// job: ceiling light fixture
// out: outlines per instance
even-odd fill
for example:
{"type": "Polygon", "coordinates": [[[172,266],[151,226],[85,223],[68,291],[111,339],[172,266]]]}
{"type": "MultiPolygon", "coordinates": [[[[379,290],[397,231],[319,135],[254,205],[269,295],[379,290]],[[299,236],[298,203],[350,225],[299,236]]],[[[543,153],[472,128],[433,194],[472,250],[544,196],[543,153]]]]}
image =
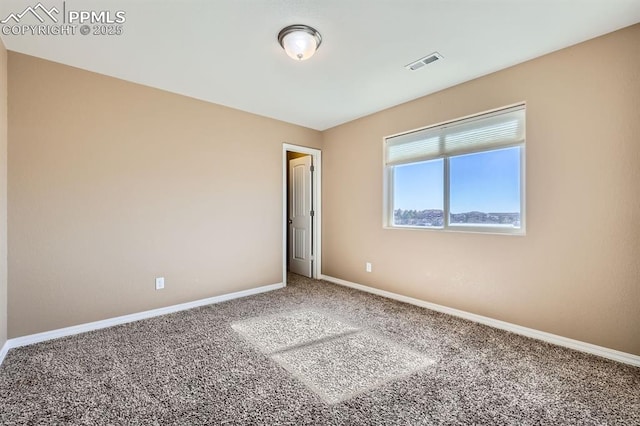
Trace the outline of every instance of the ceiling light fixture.
{"type": "Polygon", "coordinates": [[[278,41],[289,57],[301,61],[312,57],[322,42],[322,38],[319,32],[313,28],[306,25],[292,25],[282,29],[278,35],[278,41]]]}

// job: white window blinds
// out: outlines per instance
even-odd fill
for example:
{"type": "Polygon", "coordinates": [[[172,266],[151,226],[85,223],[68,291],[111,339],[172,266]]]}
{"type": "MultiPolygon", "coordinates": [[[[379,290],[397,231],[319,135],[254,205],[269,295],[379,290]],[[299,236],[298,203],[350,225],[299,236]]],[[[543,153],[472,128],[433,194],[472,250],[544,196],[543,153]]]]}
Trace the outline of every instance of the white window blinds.
{"type": "Polygon", "coordinates": [[[440,157],[514,145],[524,142],[525,132],[525,105],[520,105],[506,109],[459,120],[391,137],[385,139],[385,164],[389,166],[420,161],[424,161],[440,157]]]}

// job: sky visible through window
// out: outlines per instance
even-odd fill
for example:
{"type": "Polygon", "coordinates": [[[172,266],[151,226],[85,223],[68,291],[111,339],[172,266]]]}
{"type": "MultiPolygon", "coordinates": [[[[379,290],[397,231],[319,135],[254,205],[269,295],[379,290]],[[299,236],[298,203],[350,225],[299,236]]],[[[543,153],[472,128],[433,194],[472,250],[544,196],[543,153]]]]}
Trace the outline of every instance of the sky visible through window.
{"type": "MultiPolygon", "coordinates": [[[[452,214],[469,212],[500,213],[520,213],[520,147],[508,148],[450,157],[450,210],[452,214]]],[[[394,171],[394,210],[443,210],[443,159],[429,161],[397,166],[394,171]]]]}
{"type": "Polygon", "coordinates": [[[405,165],[395,166],[394,171],[394,209],[411,210],[443,209],[443,161],[440,159],[425,162],[415,163],[405,165]]]}

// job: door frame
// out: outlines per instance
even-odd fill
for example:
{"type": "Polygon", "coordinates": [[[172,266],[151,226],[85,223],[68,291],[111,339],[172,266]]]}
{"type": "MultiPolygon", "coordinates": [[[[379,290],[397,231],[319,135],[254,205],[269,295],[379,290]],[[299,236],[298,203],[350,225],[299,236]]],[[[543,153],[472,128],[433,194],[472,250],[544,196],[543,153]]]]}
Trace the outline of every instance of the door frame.
{"type": "Polygon", "coordinates": [[[282,185],[283,189],[282,212],[283,239],[282,246],[282,257],[283,283],[286,287],[287,281],[287,254],[288,208],[287,204],[288,190],[288,182],[287,175],[288,167],[287,152],[293,152],[311,155],[314,168],[314,177],[312,185],[312,201],[314,208],[314,215],[312,222],[313,253],[314,253],[312,272],[312,278],[319,279],[321,275],[321,259],[322,249],[321,238],[322,234],[321,229],[321,217],[322,213],[321,204],[321,189],[322,165],[321,150],[287,143],[283,143],[282,159],[282,185]]]}

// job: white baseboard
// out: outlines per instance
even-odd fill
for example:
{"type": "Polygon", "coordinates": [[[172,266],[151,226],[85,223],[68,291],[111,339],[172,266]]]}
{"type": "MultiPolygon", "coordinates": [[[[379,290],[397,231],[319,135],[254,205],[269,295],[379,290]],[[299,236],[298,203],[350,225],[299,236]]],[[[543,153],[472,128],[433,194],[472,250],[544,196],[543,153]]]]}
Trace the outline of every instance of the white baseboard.
{"type": "Polygon", "coordinates": [[[0,351],[0,366],[9,349],[24,346],[58,338],[82,333],[114,326],[181,311],[206,305],[219,303],[230,300],[245,297],[279,289],[284,287],[284,283],[276,283],[278,284],[267,285],[250,289],[222,295],[165,307],[141,312],[107,319],[78,325],[10,339],[6,342],[0,351]]]}
{"type": "Polygon", "coordinates": [[[466,319],[471,321],[550,343],[631,365],[640,367],[640,356],[619,351],[600,346],[529,328],[456,309],[436,304],[359,284],[322,274],[320,278],[330,282],[387,298],[422,307],[435,311],[466,319]]]}
{"type": "Polygon", "coordinates": [[[10,348],[9,347],[9,343],[7,340],[0,350],[0,365],[1,365],[10,348]]]}

